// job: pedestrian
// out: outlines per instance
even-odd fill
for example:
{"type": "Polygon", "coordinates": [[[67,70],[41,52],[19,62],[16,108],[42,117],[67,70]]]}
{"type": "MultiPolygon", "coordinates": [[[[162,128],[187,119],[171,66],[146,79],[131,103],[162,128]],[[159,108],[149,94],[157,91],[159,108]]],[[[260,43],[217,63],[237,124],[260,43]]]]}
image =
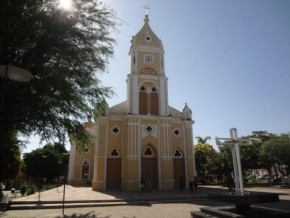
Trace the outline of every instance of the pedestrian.
{"type": "Polygon", "coordinates": [[[2,191],[2,189],[0,189],[0,201],[1,203],[4,198],[4,195],[2,191]]]}
{"type": "Polygon", "coordinates": [[[151,175],[148,175],[147,180],[147,184],[148,192],[152,192],[152,179],[151,175]]]}
{"type": "Polygon", "coordinates": [[[183,176],[180,176],[180,191],[183,192],[184,186],[184,181],[183,176]]]}
{"type": "Polygon", "coordinates": [[[198,180],[197,176],[194,176],[193,184],[194,186],[195,193],[197,193],[198,184],[198,180]]]}
{"type": "Polygon", "coordinates": [[[143,191],[145,187],[145,181],[143,177],[141,177],[141,183],[140,181],[141,185],[141,191],[143,191]]]}
{"type": "Polygon", "coordinates": [[[234,181],[232,176],[230,175],[228,178],[228,179],[227,183],[229,192],[235,191],[234,190],[234,181]]]}
{"type": "Polygon", "coordinates": [[[193,195],[193,183],[192,179],[189,183],[190,190],[193,195]]]}

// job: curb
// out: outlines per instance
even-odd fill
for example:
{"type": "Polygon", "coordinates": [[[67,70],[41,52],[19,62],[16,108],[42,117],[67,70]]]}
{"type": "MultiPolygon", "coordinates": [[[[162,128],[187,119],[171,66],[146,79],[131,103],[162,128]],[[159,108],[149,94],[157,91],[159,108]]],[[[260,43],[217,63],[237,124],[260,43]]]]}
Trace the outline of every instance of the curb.
{"type": "Polygon", "coordinates": [[[56,209],[65,207],[66,208],[70,208],[93,207],[102,207],[117,206],[140,205],[144,205],[149,206],[153,204],[160,203],[182,203],[191,202],[195,200],[202,199],[207,199],[207,196],[195,196],[197,197],[175,198],[170,199],[166,198],[143,199],[121,200],[118,199],[114,200],[87,200],[65,201],[64,206],[62,201],[25,201],[11,202],[9,208],[6,210],[24,210],[45,209],[56,209]]]}

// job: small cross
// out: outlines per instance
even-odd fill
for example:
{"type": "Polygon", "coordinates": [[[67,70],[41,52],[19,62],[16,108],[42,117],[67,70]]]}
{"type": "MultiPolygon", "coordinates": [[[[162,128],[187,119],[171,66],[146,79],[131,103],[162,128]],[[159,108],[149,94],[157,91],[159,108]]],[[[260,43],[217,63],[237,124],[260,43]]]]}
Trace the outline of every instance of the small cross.
{"type": "Polygon", "coordinates": [[[150,8],[147,3],[146,6],[142,7],[145,9],[145,15],[148,15],[148,11],[150,8]]]}

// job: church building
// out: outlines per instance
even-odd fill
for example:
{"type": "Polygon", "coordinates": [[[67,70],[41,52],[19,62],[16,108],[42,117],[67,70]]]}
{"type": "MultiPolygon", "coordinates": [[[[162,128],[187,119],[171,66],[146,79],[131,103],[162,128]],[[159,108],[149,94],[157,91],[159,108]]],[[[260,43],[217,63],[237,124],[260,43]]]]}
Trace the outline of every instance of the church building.
{"type": "Polygon", "coordinates": [[[162,42],[152,30],[149,24],[149,16],[145,15],[144,24],[137,34],[132,37],[129,53],[130,59],[129,73],[127,77],[127,100],[112,107],[107,107],[105,115],[98,118],[96,122],[88,121],[84,125],[88,132],[95,137],[90,146],[83,153],[79,153],[75,142],[71,142],[68,180],[69,184],[77,186],[91,185],[93,190],[101,190],[118,189],[126,191],[136,191],[141,189],[141,180],[145,180],[145,187],[150,186],[154,189],[167,190],[179,189],[181,182],[186,187],[195,174],[195,163],[193,149],[193,123],[191,110],[186,103],[181,112],[168,105],[168,79],[165,73],[165,65],[164,50],[162,42]]]}

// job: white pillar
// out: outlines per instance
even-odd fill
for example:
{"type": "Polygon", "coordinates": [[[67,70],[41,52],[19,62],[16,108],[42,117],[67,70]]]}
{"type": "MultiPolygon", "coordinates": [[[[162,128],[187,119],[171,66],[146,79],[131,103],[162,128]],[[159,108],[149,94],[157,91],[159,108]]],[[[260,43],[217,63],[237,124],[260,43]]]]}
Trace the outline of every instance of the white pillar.
{"type": "Polygon", "coordinates": [[[244,192],[243,183],[243,177],[241,167],[241,161],[240,157],[239,146],[237,142],[238,138],[237,134],[237,130],[236,128],[232,128],[231,130],[230,128],[230,133],[231,137],[236,143],[235,142],[233,146],[232,144],[232,152],[233,156],[234,172],[235,176],[236,192],[241,194],[244,192]]]}
{"type": "Polygon", "coordinates": [[[73,142],[71,142],[70,154],[69,159],[69,167],[68,176],[68,180],[73,180],[74,176],[74,172],[75,168],[74,170],[75,165],[74,162],[75,164],[76,148],[76,144],[74,140],[73,142]]]}

